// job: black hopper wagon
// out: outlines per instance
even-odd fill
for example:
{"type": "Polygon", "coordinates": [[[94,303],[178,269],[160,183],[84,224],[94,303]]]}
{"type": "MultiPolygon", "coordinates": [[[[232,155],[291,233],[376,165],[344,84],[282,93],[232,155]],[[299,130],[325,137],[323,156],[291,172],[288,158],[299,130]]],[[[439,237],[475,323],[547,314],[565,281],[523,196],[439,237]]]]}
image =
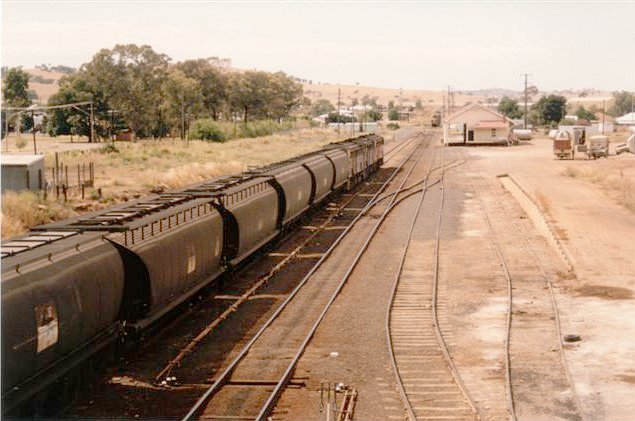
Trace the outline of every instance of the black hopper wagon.
{"type": "Polygon", "coordinates": [[[371,175],[383,162],[383,139],[376,135],[367,135],[328,145],[315,152],[236,175],[216,178],[177,190],[148,197],[116,207],[37,227],[25,235],[2,242],[2,406],[4,415],[51,415],[59,411],[59,405],[72,400],[96,360],[102,361],[115,354],[118,345],[148,328],[207,286],[273,241],[309,211],[337,191],[350,188],[371,175]]]}

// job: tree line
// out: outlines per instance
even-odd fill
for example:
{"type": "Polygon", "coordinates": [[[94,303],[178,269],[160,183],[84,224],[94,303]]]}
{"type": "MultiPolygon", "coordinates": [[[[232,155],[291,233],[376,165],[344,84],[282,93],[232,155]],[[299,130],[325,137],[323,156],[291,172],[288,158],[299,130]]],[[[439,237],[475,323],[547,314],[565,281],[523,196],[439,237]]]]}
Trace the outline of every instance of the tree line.
{"type": "MultiPolygon", "coordinates": [[[[279,122],[288,117],[302,103],[303,95],[302,85],[283,72],[274,73],[259,71],[229,72],[213,64],[212,60],[198,59],[173,63],[167,55],[156,52],[149,46],[129,44],[101,50],[89,62],[82,65],[76,72],[65,75],[60,79],[58,92],[49,98],[48,105],[59,105],[87,101],[93,101],[96,135],[106,138],[115,126],[129,128],[139,138],[157,138],[178,134],[183,137],[190,121],[200,119],[249,121],[259,119],[273,119],[279,122]]],[[[52,135],[69,134],[90,135],[89,119],[72,109],[50,110],[47,116],[46,130],[52,135]]],[[[5,103],[12,106],[25,106],[30,103],[25,101],[21,92],[28,89],[28,74],[20,69],[8,69],[3,88],[5,103]],[[7,95],[4,89],[21,91],[19,95],[7,95]]]]}
{"type": "MultiPolygon", "coordinates": [[[[528,109],[528,121],[533,124],[538,125],[548,125],[561,122],[567,113],[567,101],[565,97],[560,95],[543,96],[528,109]]],[[[631,112],[635,98],[634,94],[624,91],[618,91],[613,93],[613,104],[611,108],[607,110],[607,114],[617,117],[631,112]]],[[[514,119],[524,118],[524,112],[518,100],[505,95],[499,102],[498,111],[508,117],[514,119]]],[[[599,110],[596,106],[592,106],[588,109],[581,105],[576,109],[572,109],[569,111],[580,119],[593,120],[597,117],[595,115],[599,110]]]]}

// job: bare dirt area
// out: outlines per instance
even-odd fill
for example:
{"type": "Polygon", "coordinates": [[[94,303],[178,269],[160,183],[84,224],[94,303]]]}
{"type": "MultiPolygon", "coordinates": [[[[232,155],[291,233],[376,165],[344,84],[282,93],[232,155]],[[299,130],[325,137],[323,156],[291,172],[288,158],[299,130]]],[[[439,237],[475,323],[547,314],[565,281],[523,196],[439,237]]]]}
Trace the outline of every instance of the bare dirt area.
{"type": "Polygon", "coordinates": [[[572,258],[575,275],[562,270],[553,272],[557,267],[552,265],[550,274],[555,282],[557,299],[560,309],[564,334],[579,334],[582,341],[565,344],[565,355],[580,402],[582,419],[629,419],[635,408],[632,398],[635,388],[628,380],[635,372],[635,312],[632,297],[635,286],[635,261],[633,257],[633,239],[635,235],[635,216],[632,210],[632,185],[635,175],[635,156],[627,154],[594,161],[579,160],[569,161],[554,160],[551,154],[551,142],[547,139],[536,139],[531,142],[512,148],[476,148],[468,151],[482,170],[491,177],[504,172],[514,175],[525,188],[536,197],[556,230],[557,235],[572,258]]]}

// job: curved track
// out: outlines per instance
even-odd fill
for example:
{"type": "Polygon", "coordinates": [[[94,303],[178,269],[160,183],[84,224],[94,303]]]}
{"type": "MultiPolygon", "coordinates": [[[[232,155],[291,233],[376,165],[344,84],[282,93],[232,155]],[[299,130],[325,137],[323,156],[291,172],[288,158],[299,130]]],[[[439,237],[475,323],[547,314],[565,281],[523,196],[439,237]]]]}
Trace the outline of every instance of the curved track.
{"type": "MultiPolygon", "coordinates": [[[[581,419],[579,400],[570,376],[562,342],[562,332],[558,308],[553,285],[542,262],[513,217],[506,218],[504,226],[496,229],[481,193],[481,189],[490,187],[485,183],[479,188],[470,180],[471,187],[481,205],[488,230],[507,284],[507,308],[505,342],[505,368],[507,404],[510,419],[514,421],[518,418],[518,400],[536,405],[543,410],[568,419],[581,419]],[[543,369],[544,377],[538,380],[528,380],[528,373],[533,373],[535,379],[537,368],[543,369]],[[545,399],[545,392],[552,397],[545,399]]],[[[496,201],[497,207],[501,210],[501,214],[512,215],[515,211],[500,201],[496,201]]],[[[521,418],[530,418],[535,415],[528,413],[521,413],[521,418]]],[[[503,220],[495,222],[502,225],[503,220]]]]}
{"type": "Polygon", "coordinates": [[[445,339],[439,327],[438,315],[440,303],[438,294],[440,233],[444,200],[444,188],[443,184],[444,172],[448,169],[443,165],[444,155],[442,151],[441,174],[437,182],[429,183],[429,176],[434,169],[430,170],[425,180],[416,210],[411,220],[409,232],[394,281],[392,297],[387,310],[386,325],[387,337],[392,364],[400,393],[410,420],[434,419],[471,420],[481,418],[477,408],[464,385],[447,349],[445,339]],[[417,226],[425,202],[429,206],[425,209],[431,213],[437,211],[437,225],[432,227],[434,240],[432,244],[412,240],[417,226]],[[438,201],[438,208],[433,210],[426,200],[429,188],[438,183],[439,190],[433,192],[432,202],[438,201]],[[425,269],[431,263],[433,268],[432,273],[425,269]],[[424,256],[432,256],[432,262],[428,262],[424,256]]]}

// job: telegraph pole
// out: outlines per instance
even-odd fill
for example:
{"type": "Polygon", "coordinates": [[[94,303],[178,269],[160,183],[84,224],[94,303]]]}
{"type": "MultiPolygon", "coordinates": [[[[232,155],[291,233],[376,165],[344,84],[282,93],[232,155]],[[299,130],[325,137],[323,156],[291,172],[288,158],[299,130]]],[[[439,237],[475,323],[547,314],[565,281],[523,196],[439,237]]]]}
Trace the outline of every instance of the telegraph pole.
{"type": "Polygon", "coordinates": [[[337,109],[337,117],[338,115],[337,122],[337,132],[339,135],[340,131],[340,122],[341,118],[340,109],[340,104],[341,90],[342,89],[338,88],[338,92],[337,109]]]}
{"type": "Polygon", "coordinates": [[[34,154],[37,154],[36,138],[35,127],[34,111],[31,111],[32,123],[32,130],[33,140],[34,154]]]}
{"type": "Polygon", "coordinates": [[[184,94],[185,93],[181,92],[181,140],[185,140],[185,111],[184,94]]]}
{"type": "Polygon", "coordinates": [[[90,143],[95,142],[94,133],[94,104],[92,101],[90,104],[90,143]]]}
{"type": "Polygon", "coordinates": [[[605,100],[603,100],[602,120],[602,133],[604,136],[605,130],[605,100]]]}
{"type": "Polygon", "coordinates": [[[526,73],[521,75],[524,76],[524,127],[525,131],[527,129],[528,121],[528,89],[527,91],[528,85],[528,77],[532,75],[526,73]]]}

